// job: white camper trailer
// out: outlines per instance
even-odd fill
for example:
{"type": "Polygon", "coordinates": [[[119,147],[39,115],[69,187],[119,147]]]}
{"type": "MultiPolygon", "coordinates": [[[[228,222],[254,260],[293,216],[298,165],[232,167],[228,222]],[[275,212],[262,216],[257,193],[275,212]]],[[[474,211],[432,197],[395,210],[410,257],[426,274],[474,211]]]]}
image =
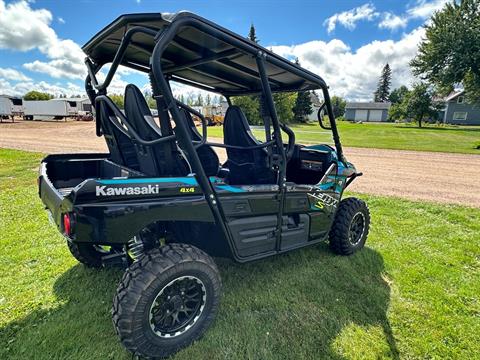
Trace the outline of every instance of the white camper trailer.
{"type": "Polygon", "coordinates": [[[68,117],[76,117],[78,113],[77,107],[77,103],[74,101],[69,101],[65,99],[54,99],[50,100],[43,101],[31,100],[33,101],[27,100],[24,101],[24,119],[29,120],[51,118],[58,120],[59,119],[65,119],[68,117]]]}
{"type": "Polygon", "coordinates": [[[14,116],[23,116],[23,102],[21,98],[17,98],[9,96],[1,95],[0,98],[0,121],[4,119],[12,119],[14,122],[14,116]]]}
{"type": "Polygon", "coordinates": [[[73,117],[79,120],[93,120],[93,116],[94,110],[92,106],[89,98],[60,98],[56,99],[52,99],[51,101],[67,101],[70,108],[70,113],[69,117],[73,117]]]}
{"type": "Polygon", "coordinates": [[[9,97],[5,97],[3,96],[1,97],[0,98],[0,119],[9,118],[12,116],[12,111],[11,101],[9,97]]]}

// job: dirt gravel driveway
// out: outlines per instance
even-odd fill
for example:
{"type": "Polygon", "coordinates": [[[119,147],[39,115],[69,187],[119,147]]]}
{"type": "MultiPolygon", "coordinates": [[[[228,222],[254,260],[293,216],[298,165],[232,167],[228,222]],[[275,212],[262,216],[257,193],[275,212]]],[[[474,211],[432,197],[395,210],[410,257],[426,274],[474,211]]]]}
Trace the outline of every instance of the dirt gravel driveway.
{"type": "MultiPolygon", "coordinates": [[[[346,148],[344,151],[347,157],[364,175],[352,184],[351,189],[358,192],[402,197],[409,199],[467,205],[480,208],[480,155],[457,154],[358,148],[346,148]]],[[[106,151],[104,140],[95,136],[95,124],[91,122],[19,121],[15,123],[0,123],[0,147],[48,153],[89,152],[106,151]]],[[[225,160],[225,152],[220,149],[219,154],[221,158],[225,160]]]]}

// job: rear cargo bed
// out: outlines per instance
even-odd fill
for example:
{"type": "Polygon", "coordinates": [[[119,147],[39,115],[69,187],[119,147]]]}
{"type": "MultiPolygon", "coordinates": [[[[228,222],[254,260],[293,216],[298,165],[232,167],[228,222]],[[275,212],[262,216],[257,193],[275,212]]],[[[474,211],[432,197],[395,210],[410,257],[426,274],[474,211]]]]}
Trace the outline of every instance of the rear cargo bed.
{"type": "Polygon", "coordinates": [[[60,219],[62,212],[69,211],[72,205],[68,197],[76,187],[88,179],[110,178],[123,177],[141,177],[142,174],[133,170],[123,167],[113,162],[108,159],[109,154],[62,154],[60,155],[51,155],[46,157],[41,164],[39,179],[39,194],[46,207],[50,212],[55,223],[60,227],[60,219]]]}
{"type": "Polygon", "coordinates": [[[105,155],[101,154],[83,154],[78,156],[72,155],[55,155],[47,157],[43,162],[46,166],[46,176],[52,185],[61,195],[66,196],[79,184],[88,179],[121,177],[142,176],[142,174],[133,170],[121,166],[107,159],[105,155]]]}

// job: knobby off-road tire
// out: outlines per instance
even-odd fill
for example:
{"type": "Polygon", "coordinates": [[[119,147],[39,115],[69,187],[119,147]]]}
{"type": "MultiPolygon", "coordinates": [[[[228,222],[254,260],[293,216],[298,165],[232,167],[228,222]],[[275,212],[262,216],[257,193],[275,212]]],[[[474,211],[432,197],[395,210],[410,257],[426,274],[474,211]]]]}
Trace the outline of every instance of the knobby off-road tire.
{"type": "Polygon", "coordinates": [[[342,200],[337,211],[334,222],[330,231],[329,238],[330,247],[333,252],[342,255],[349,255],[363,248],[368,235],[370,222],[370,215],[369,210],[365,202],[359,199],[353,197],[342,200]]]}
{"type": "Polygon", "coordinates": [[[201,337],[214,320],[218,309],[221,290],[221,283],[218,269],[210,256],[193,246],[182,244],[169,244],[157,249],[152,249],[130,266],[126,271],[118,287],[113,303],[112,316],[115,329],[123,345],[135,355],[147,358],[162,358],[170,355],[201,337]]]}
{"type": "Polygon", "coordinates": [[[86,243],[74,243],[67,241],[68,248],[73,256],[81,263],[88,267],[97,268],[102,268],[102,257],[106,253],[96,248],[94,245],[86,243]]]}

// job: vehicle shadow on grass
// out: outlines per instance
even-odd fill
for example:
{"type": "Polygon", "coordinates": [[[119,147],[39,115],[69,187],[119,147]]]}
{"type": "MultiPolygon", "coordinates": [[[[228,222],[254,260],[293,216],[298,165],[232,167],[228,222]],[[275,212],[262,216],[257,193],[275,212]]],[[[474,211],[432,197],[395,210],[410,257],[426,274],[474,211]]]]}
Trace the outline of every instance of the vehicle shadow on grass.
{"type": "MultiPolygon", "coordinates": [[[[352,352],[344,351],[343,338],[350,336],[359,336],[351,326],[359,326],[367,332],[373,327],[381,330],[383,334],[378,340],[384,343],[376,357],[398,359],[398,352],[387,316],[391,289],[385,280],[383,260],[379,253],[368,248],[351,257],[342,257],[331,254],[325,244],[248,264],[239,264],[223,259],[217,259],[223,283],[223,297],[217,320],[204,338],[176,355],[174,359],[327,359],[349,359],[352,352]]],[[[113,330],[110,312],[112,299],[118,282],[122,274],[121,270],[91,270],[77,264],[58,277],[54,285],[54,293],[61,304],[57,308],[36,310],[20,321],[12,323],[0,330],[3,339],[8,339],[8,346],[0,351],[0,358],[34,358],[38,359],[69,358],[130,359],[130,355],[122,348],[113,330]]],[[[353,349],[357,356],[372,344],[366,340],[359,342],[359,349],[353,349]]]]}
{"type": "Polygon", "coordinates": [[[399,358],[399,354],[387,315],[390,299],[390,290],[382,256],[373,249],[367,248],[352,256],[337,256],[331,253],[326,243],[315,247],[307,248],[249,264],[238,264],[228,261],[218,261],[224,284],[224,293],[223,303],[215,329],[206,337],[212,337],[211,343],[227,343],[231,348],[226,351],[224,357],[228,359],[228,353],[245,354],[245,358],[278,359],[348,359],[352,356],[364,358],[399,358]],[[361,331],[370,332],[373,328],[382,329],[374,341],[384,342],[382,345],[373,344],[372,340],[350,341],[349,336],[361,336],[361,331]],[[361,354],[372,345],[376,348],[375,352],[361,354]],[[349,343],[358,348],[344,349],[349,343]],[[230,332],[229,341],[222,340],[230,332]]]}

